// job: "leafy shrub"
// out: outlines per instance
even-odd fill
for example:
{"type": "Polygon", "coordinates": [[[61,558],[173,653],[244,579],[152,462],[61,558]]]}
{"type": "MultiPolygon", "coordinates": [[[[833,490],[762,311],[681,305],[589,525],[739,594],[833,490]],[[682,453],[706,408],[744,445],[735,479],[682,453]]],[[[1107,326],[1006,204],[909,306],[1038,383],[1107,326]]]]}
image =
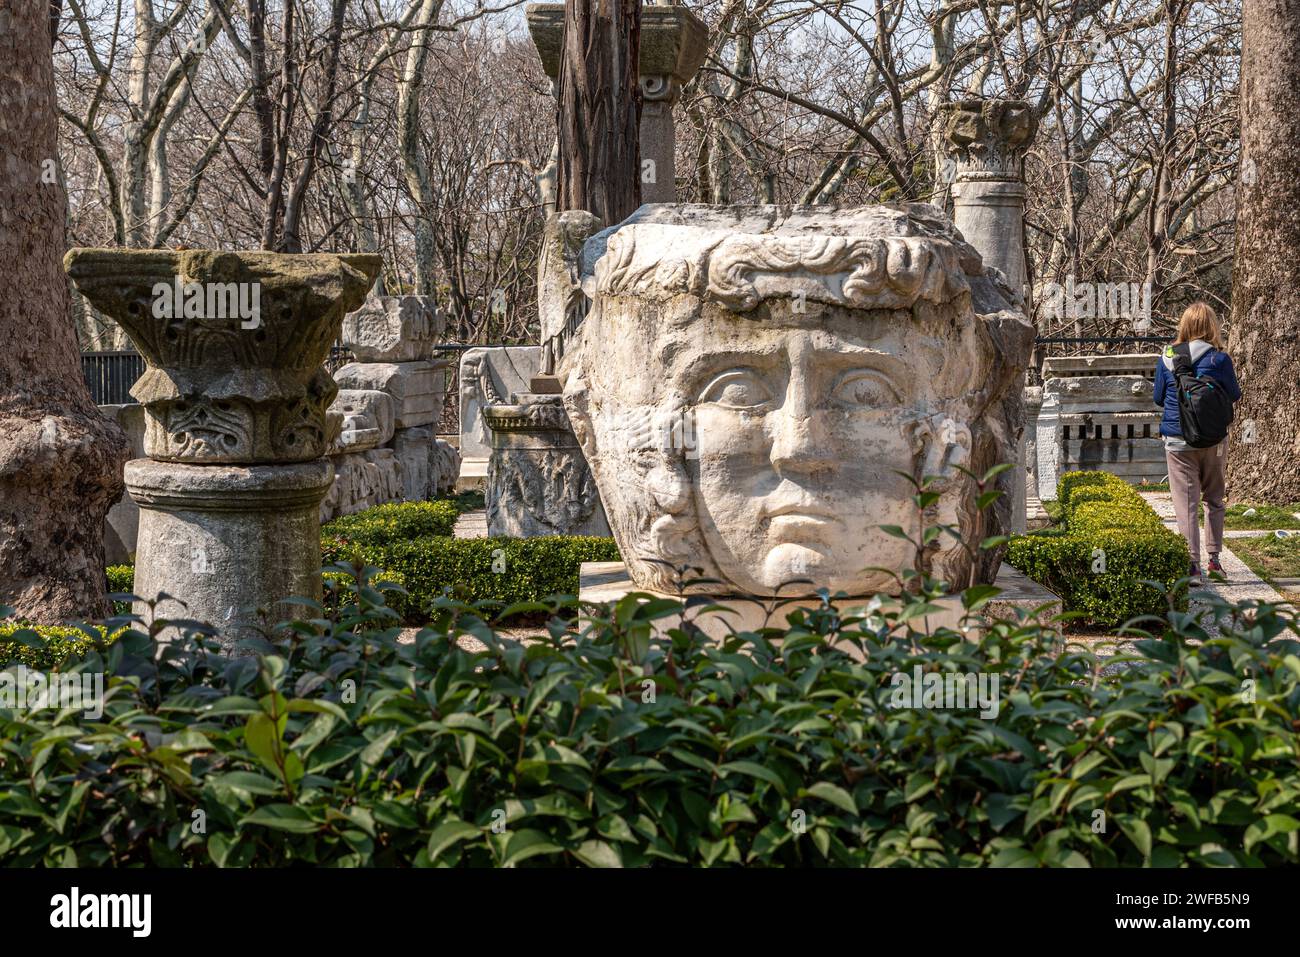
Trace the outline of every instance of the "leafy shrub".
{"type": "Polygon", "coordinates": [[[1221,636],[1212,639],[1184,614],[1164,615],[1128,666],[1105,678],[1095,656],[1063,650],[1055,633],[1028,622],[999,622],[965,635],[942,628],[927,636],[911,629],[934,595],[928,587],[905,607],[887,601],[872,618],[842,616],[829,609],[794,612],[789,627],[715,643],[677,627],[655,638],[652,625],[680,612],[678,602],[622,600],[580,631],[555,622],[548,636],[527,647],[497,636],[472,606],[439,599],[432,626],[402,645],[379,593],[363,581],[335,618],[304,623],[239,659],[213,658],[198,637],[168,647],[160,668],[153,638],[133,632],[80,665],[110,672],[103,716],[0,710],[0,863],[7,866],[258,865],[560,865],[1265,866],[1300,863],[1300,735],[1300,650],[1291,613],[1273,606],[1225,606],[1221,636]],[[894,706],[896,677],[916,672],[999,676],[997,713],[894,706]],[[454,640],[468,633],[488,644],[482,653],[466,653],[454,640]]]}
{"type": "Polygon", "coordinates": [[[579,580],[579,567],[583,562],[618,561],[621,555],[611,538],[574,536],[551,536],[523,539],[462,539],[430,536],[409,541],[395,541],[382,546],[354,545],[331,550],[331,561],[378,567],[392,574],[406,588],[407,596],[389,596],[396,609],[408,620],[424,620],[423,613],[446,588],[464,601],[495,601],[506,605],[540,601],[552,595],[577,595],[579,580]]]}
{"type": "Polygon", "coordinates": [[[102,626],[88,626],[78,627],[37,625],[0,621],[0,666],[16,662],[37,669],[54,669],[69,658],[80,658],[96,647],[106,647],[125,632],[126,628],[118,628],[110,632],[102,626]]]}
{"type": "Polygon", "coordinates": [[[1058,486],[1062,525],[1011,539],[1006,558],[1007,562],[1062,597],[1067,612],[1080,612],[1095,624],[1116,625],[1141,615],[1160,615],[1167,609],[1167,592],[1184,601],[1190,558],[1185,541],[1165,525],[1142,497],[1122,479],[1104,472],[1073,472],[1063,475],[1058,486]]]}
{"type": "Polygon", "coordinates": [[[452,501],[432,501],[387,503],[332,520],[322,527],[322,539],[337,538],[349,543],[375,545],[406,539],[429,536],[451,536],[460,511],[452,501]]]}

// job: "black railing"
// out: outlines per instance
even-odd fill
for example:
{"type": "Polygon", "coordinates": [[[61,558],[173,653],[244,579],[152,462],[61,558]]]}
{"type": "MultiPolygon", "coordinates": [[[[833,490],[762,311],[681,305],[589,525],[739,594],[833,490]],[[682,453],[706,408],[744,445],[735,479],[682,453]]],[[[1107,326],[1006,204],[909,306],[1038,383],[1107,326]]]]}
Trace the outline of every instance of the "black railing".
{"type": "Polygon", "coordinates": [[[84,352],[81,356],[83,377],[96,405],[112,405],[133,404],[137,401],[129,395],[129,390],[144,372],[145,364],[143,357],[134,351],[84,352]]]}

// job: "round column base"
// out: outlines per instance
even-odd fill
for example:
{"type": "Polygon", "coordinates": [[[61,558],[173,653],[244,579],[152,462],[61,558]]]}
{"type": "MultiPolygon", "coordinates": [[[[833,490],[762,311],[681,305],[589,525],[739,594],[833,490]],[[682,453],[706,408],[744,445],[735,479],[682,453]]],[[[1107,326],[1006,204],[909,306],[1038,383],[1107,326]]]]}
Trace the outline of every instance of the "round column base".
{"type": "MultiPolygon", "coordinates": [[[[291,597],[321,598],[319,506],[334,476],[329,459],[286,465],[226,466],[196,466],[137,459],[126,464],[125,481],[129,494],[140,510],[134,593],[140,598],[133,610],[144,619],[188,619],[209,623],[219,630],[223,647],[229,652],[243,639],[265,635],[277,622],[303,613],[282,600],[291,597]],[[157,601],[152,611],[146,602],[157,601]]],[[[170,626],[163,634],[164,640],[176,638],[178,631],[170,626]]]]}

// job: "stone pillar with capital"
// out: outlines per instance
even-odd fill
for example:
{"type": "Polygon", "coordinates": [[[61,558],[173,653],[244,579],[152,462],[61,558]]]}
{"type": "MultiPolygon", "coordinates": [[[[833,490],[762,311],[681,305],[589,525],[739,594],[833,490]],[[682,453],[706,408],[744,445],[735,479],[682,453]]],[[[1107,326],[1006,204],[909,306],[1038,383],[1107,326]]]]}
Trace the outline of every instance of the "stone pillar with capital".
{"type": "Polygon", "coordinates": [[[1023,295],[1027,281],[1023,219],[1025,198],[1023,160],[1037,132],[1037,120],[1030,105],[1023,101],[988,99],[967,99],[944,105],[944,136],[953,172],[954,223],[965,238],[981,254],[985,265],[1001,269],[1011,289],[1023,295]]]}
{"type": "MultiPolygon", "coordinates": [[[[1023,173],[1023,161],[1037,131],[1037,120],[1029,103],[1022,101],[991,99],[966,99],[944,106],[944,135],[953,179],[954,223],[965,239],[980,253],[985,265],[995,267],[1003,273],[1010,288],[1024,297],[1027,312],[1029,296],[1023,220],[1026,194],[1023,173]]],[[[1027,530],[1029,505],[1027,493],[1026,436],[1022,434],[1018,441],[1017,480],[1013,487],[1011,530],[1020,534],[1027,530]]]]}
{"type": "MultiPolygon", "coordinates": [[[[347,313],[361,305],[381,268],[380,256],[183,250],[73,249],[65,256],[65,269],[87,301],[122,325],[146,361],[146,371],[130,391],[143,407],[143,457],[125,463],[124,483],[139,511],[134,612],[145,621],[188,619],[217,626],[223,650],[235,652],[241,641],[262,636],[301,611],[284,600],[296,597],[321,598],[320,507],[335,474],[328,455],[344,424],[331,407],[339,387],[322,365],[347,313]]],[[[161,632],[164,641],[177,637],[177,624],[161,632]]]]}

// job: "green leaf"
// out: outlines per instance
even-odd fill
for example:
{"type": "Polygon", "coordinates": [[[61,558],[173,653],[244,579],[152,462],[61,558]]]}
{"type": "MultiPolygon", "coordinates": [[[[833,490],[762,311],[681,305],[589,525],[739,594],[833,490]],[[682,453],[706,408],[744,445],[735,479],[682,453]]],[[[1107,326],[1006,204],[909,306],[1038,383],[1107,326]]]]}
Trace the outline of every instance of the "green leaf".
{"type": "Polygon", "coordinates": [[[843,788],[830,782],[818,782],[806,789],[805,793],[823,800],[852,815],[857,815],[858,811],[854,800],[850,793],[843,788]]]}
{"type": "Polygon", "coordinates": [[[622,868],[622,859],[618,850],[610,844],[603,841],[592,839],[584,842],[572,852],[576,858],[588,867],[599,868],[622,868]]]}
{"type": "Polygon", "coordinates": [[[241,826],[255,825],[297,833],[313,833],[320,827],[319,823],[312,819],[306,811],[297,806],[285,804],[268,804],[257,808],[239,821],[241,826]]]}
{"type": "Polygon", "coordinates": [[[483,834],[480,828],[456,818],[450,818],[443,821],[431,834],[428,841],[427,851],[430,861],[436,861],[446,850],[463,841],[483,834]]]}

